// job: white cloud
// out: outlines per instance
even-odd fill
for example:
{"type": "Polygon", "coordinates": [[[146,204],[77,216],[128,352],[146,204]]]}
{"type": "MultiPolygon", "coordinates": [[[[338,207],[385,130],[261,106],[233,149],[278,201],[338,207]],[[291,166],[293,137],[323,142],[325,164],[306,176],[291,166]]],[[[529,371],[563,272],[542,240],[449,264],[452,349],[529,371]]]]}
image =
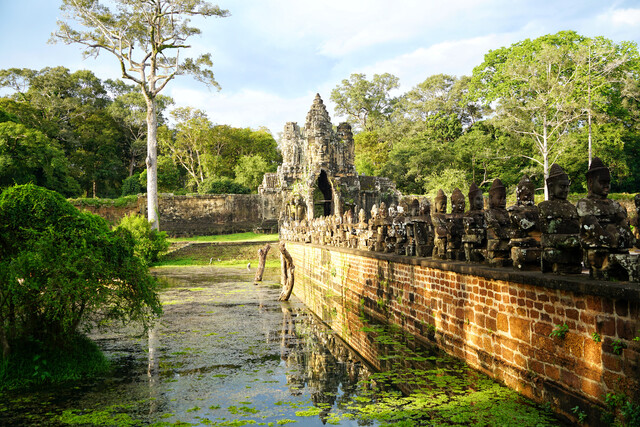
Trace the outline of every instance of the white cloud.
{"type": "Polygon", "coordinates": [[[615,25],[623,25],[627,26],[634,27],[640,26],[640,9],[621,9],[609,12],[609,20],[615,25]]]}
{"type": "Polygon", "coordinates": [[[402,42],[425,33],[437,34],[440,29],[450,29],[452,21],[482,15],[487,6],[487,1],[467,0],[443,3],[438,0],[405,0],[392,4],[383,0],[327,0],[320,2],[307,2],[296,0],[282,0],[275,2],[257,2],[247,11],[253,22],[274,22],[263,35],[274,42],[287,45],[307,41],[313,41],[317,52],[328,57],[339,58],[384,43],[402,42]]]}
{"type": "Polygon", "coordinates": [[[474,67],[484,61],[484,56],[489,50],[508,45],[517,40],[513,34],[492,34],[485,36],[462,40],[447,41],[426,47],[421,47],[411,52],[378,62],[362,70],[369,76],[386,72],[393,74],[400,78],[401,84],[405,91],[423,81],[430,75],[442,73],[456,75],[470,75],[474,67]]]}
{"type": "Polygon", "coordinates": [[[177,87],[171,88],[169,94],[176,102],[174,106],[188,106],[205,111],[212,122],[218,124],[226,124],[236,127],[245,127],[258,128],[265,125],[275,137],[282,131],[286,122],[293,121],[303,126],[308,111],[315,97],[315,93],[309,92],[295,98],[286,98],[269,92],[254,90],[242,90],[235,93],[211,92],[177,87]]]}

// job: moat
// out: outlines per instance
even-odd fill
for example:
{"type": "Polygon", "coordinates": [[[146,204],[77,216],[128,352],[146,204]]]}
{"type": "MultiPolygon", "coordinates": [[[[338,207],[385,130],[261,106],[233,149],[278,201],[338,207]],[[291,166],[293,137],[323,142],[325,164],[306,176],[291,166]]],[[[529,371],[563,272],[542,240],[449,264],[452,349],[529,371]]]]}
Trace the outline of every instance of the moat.
{"type": "Polygon", "coordinates": [[[253,272],[239,269],[205,267],[159,268],[155,272],[170,284],[161,294],[165,314],[148,335],[140,336],[140,330],[113,325],[91,335],[115,366],[111,376],[82,384],[1,395],[0,425],[216,425],[221,426],[298,424],[302,426],[341,425],[564,425],[548,409],[536,406],[516,393],[436,350],[422,347],[409,337],[361,317],[361,323],[349,327],[364,329],[368,335],[370,348],[357,350],[377,354],[384,371],[376,372],[351,348],[295,298],[285,304],[276,301],[280,290],[278,271],[268,271],[262,284],[255,286],[252,282],[253,272]]]}

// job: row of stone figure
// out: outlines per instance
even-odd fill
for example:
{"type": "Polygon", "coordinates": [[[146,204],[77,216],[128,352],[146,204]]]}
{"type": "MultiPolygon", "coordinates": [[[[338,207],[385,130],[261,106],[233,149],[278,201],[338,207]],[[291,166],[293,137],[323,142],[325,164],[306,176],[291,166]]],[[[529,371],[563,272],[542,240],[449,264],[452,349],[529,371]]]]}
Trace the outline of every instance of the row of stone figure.
{"type": "MultiPolygon", "coordinates": [[[[301,221],[285,220],[281,226],[281,237],[286,240],[364,249],[394,254],[483,263],[503,267],[512,266],[518,269],[569,274],[582,273],[583,264],[589,269],[591,277],[618,280],[640,281],[640,254],[628,251],[636,244],[640,247],[639,227],[635,224],[636,236],[632,233],[625,208],[615,201],[607,199],[611,174],[598,158],[594,158],[587,175],[589,194],[575,206],[567,201],[569,182],[567,174],[556,164],[552,165],[547,183],[550,198],[536,206],[534,202],[534,186],[526,175],[522,178],[516,189],[517,204],[506,208],[506,190],[500,179],[494,180],[489,192],[488,209],[484,209],[484,198],[481,190],[473,183],[468,191],[469,209],[465,213],[465,198],[458,188],[451,195],[451,213],[447,213],[447,198],[441,189],[434,201],[434,213],[430,215],[430,202],[425,199],[420,203],[414,199],[410,206],[397,208],[393,204],[388,210],[384,202],[371,210],[371,219],[367,222],[364,210],[359,211],[359,221],[355,224],[351,211],[347,211],[342,218],[338,215],[301,221]]],[[[640,211],[640,194],[635,197],[636,211],[640,211]]]]}

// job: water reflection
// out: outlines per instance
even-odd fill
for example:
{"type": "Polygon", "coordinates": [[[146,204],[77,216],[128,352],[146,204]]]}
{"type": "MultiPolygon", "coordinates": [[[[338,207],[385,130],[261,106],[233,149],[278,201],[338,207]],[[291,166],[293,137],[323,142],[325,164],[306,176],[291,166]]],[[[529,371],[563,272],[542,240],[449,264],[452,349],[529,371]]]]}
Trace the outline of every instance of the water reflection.
{"type": "MultiPolygon", "coordinates": [[[[349,347],[296,299],[286,303],[277,302],[279,288],[277,273],[265,276],[263,285],[254,287],[251,274],[241,270],[206,268],[194,269],[162,269],[162,274],[172,279],[172,286],[162,293],[165,315],[144,339],[136,329],[116,327],[92,336],[116,366],[112,376],[75,387],[59,387],[28,393],[11,393],[0,397],[0,425],[63,425],[70,422],[96,424],[101,420],[115,424],[132,423],[166,425],[181,423],[200,425],[286,424],[293,421],[305,426],[339,425],[351,426],[403,421],[408,425],[448,423],[464,410],[460,405],[481,407],[484,398],[490,406],[514,403],[496,399],[494,394],[473,395],[496,385],[427,349],[421,349],[408,337],[363,318],[356,309],[346,310],[348,322],[344,327],[359,352],[367,356],[367,362],[349,347]],[[438,412],[447,405],[452,408],[452,413],[438,412]]],[[[532,412],[538,410],[525,403],[532,412]]]]}

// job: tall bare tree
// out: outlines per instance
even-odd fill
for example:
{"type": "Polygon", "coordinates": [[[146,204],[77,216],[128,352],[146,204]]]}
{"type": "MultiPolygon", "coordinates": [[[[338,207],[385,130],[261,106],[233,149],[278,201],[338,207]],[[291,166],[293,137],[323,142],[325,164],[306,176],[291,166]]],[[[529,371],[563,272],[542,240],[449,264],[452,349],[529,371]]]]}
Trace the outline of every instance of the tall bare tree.
{"type": "Polygon", "coordinates": [[[200,33],[199,29],[192,26],[190,21],[193,16],[212,17],[227,17],[229,12],[202,0],[110,0],[113,10],[96,0],[63,0],[61,10],[66,13],[64,19],[58,21],[58,30],[53,34],[52,41],[60,40],[68,44],[76,43],[85,46],[84,55],[96,57],[102,52],[109,52],[118,60],[123,78],[132,81],[139,86],[146,102],[147,142],[147,196],[148,218],[155,229],[159,229],[158,214],[157,170],[157,95],[178,75],[191,74],[196,80],[220,89],[211,70],[212,63],[210,54],[203,54],[196,58],[180,57],[181,52],[191,47],[187,42],[189,38],[200,33]]]}

